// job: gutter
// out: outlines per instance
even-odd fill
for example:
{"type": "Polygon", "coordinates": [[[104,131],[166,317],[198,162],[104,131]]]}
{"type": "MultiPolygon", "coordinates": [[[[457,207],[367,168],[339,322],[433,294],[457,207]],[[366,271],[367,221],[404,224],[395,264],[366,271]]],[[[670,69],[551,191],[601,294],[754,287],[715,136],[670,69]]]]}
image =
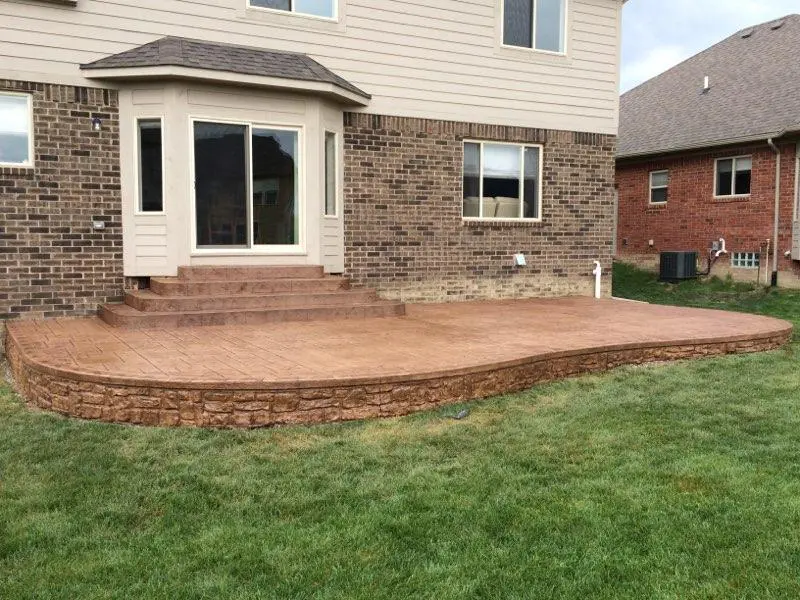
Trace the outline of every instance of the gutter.
{"type": "Polygon", "coordinates": [[[781,159],[781,151],[775,144],[772,137],[767,139],[767,143],[776,156],[775,189],[774,212],[774,220],[772,270],[771,286],[776,288],[778,279],[778,254],[779,242],[778,238],[779,232],[780,189],[781,159]]]}
{"type": "Polygon", "coordinates": [[[712,149],[720,147],[740,145],[749,143],[762,142],[766,137],[770,139],[779,139],[791,132],[797,131],[797,128],[788,128],[772,133],[763,133],[753,136],[748,136],[712,141],[700,142],[679,147],[673,148],[669,148],[624,154],[616,154],[615,160],[649,159],[658,156],[665,156],[693,150],[703,150],[712,149]]]}

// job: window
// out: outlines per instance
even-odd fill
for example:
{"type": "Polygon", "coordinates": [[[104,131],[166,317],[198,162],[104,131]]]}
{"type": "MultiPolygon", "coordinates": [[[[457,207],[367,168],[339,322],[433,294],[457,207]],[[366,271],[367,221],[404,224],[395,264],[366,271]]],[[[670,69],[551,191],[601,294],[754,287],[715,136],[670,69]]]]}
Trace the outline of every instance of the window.
{"type": "Polygon", "coordinates": [[[332,19],[336,18],[336,4],[338,0],[248,0],[250,7],[270,9],[332,19]]]}
{"type": "Polygon", "coordinates": [[[542,155],[542,147],[483,142],[465,142],[464,147],[463,180],[463,217],[476,219],[517,219],[538,220],[540,216],[540,206],[541,184],[540,175],[542,155]]]}
{"type": "Polygon", "coordinates": [[[138,188],[139,192],[138,207],[139,212],[163,212],[163,174],[162,123],[160,119],[138,119],[137,124],[138,146],[138,188]]]}
{"type": "Polygon", "coordinates": [[[735,268],[745,268],[754,269],[759,267],[760,263],[760,257],[759,253],[751,252],[736,252],[732,254],[731,262],[731,266],[735,268]]]}
{"type": "Polygon", "coordinates": [[[668,171],[654,171],[650,173],[650,204],[663,204],[667,202],[668,194],[668,182],[669,176],[668,171]]]}
{"type": "Polygon", "coordinates": [[[718,159],[715,164],[716,177],[715,192],[715,196],[719,197],[749,195],[751,188],[751,180],[752,158],[748,156],[742,157],[723,159],[718,159]]]}
{"type": "Polygon", "coordinates": [[[566,0],[503,0],[503,45],[522,47],[545,51],[559,53],[565,52],[566,24],[566,0]]]}
{"type": "Polygon", "coordinates": [[[336,216],[337,212],[337,139],[336,133],[325,131],[325,216],[336,216]]]}
{"type": "Polygon", "coordinates": [[[23,166],[31,166],[33,162],[31,96],[26,94],[0,93],[0,165],[23,166]]]}

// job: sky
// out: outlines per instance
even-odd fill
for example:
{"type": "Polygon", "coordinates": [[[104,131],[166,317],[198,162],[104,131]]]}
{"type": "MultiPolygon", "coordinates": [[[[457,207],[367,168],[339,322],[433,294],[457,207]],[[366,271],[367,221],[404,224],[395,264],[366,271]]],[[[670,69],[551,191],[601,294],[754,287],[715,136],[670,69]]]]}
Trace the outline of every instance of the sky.
{"type": "Polygon", "coordinates": [[[621,87],[623,93],[746,27],[781,17],[793,13],[800,13],[800,0],[629,0],[623,10],[623,33],[621,87]]]}

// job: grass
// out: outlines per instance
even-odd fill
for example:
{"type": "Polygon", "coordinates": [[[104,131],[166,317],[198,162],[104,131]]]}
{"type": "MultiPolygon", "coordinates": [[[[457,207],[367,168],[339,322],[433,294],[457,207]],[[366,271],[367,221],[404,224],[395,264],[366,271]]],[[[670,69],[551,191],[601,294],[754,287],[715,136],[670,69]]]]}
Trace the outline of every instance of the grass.
{"type": "Polygon", "coordinates": [[[735,282],[730,279],[725,280],[715,277],[703,280],[692,280],[676,284],[660,283],[654,274],[636,268],[624,263],[615,263],[614,268],[614,296],[622,297],[654,303],[709,308],[770,315],[791,321],[800,329],[800,290],[790,290],[765,287],[750,283],[735,282]]]}
{"type": "MultiPolygon", "coordinates": [[[[0,598],[297,599],[627,598],[631,599],[800,598],[800,373],[793,345],[786,351],[618,370],[543,386],[527,392],[472,404],[469,418],[459,421],[447,418],[456,408],[400,419],[318,427],[246,432],[147,429],[82,422],[28,410],[7,387],[0,388],[0,598]]],[[[721,283],[662,285],[646,274],[618,265],[615,294],[657,301],[773,314],[800,323],[800,294],[721,283]]]]}

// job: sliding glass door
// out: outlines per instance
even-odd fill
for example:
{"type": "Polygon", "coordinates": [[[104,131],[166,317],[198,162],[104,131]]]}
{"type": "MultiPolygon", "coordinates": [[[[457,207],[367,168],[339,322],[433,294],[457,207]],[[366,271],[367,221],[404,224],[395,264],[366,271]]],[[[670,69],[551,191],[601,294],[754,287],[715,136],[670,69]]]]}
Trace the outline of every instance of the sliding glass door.
{"type": "Polygon", "coordinates": [[[197,248],[222,247],[249,247],[248,210],[247,126],[241,125],[204,122],[194,122],[195,202],[197,248]]]}
{"type": "Polygon", "coordinates": [[[249,124],[235,124],[194,121],[195,212],[196,249],[244,249],[273,246],[296,246],[300,244],[298,193],[299,183],[299,131],[261,127],[249,124]]]}
{"type": "Polygon", "coordinates": [[[298,169],[297,164],[298,136],[296,131],[254,128],[252,130],[252,186],[253,208],[253,244],[258,245],[298,245],[299,232],[298,227],[297,192],[298,169]]]}

